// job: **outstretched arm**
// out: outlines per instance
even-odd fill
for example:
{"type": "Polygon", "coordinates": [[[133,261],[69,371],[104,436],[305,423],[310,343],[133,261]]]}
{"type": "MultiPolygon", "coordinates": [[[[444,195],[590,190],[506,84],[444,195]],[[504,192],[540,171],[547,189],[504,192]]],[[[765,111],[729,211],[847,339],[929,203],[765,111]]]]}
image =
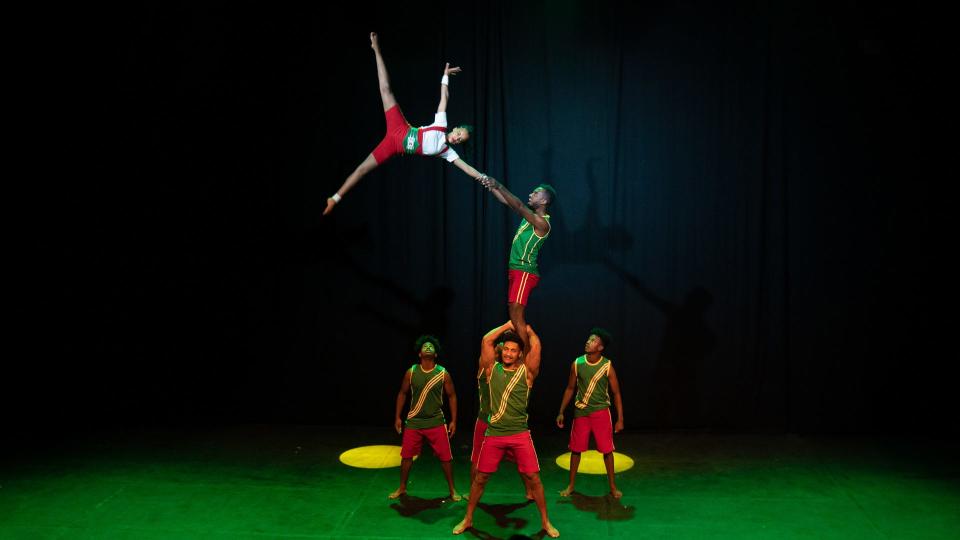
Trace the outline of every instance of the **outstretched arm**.
{"type": "Polygon", "coordinates": [[[617,411],[618,419],[614,426],[614,432],[617,433],[624,429],[624,423],[622,401],[618,380],[612,364],[611,364],[609,369],[608,378],[608,382],[610,390],[614,398],[614,405],[617,411]]]}
{"type": "Polygon", "coordinates": [[[451,68],[449,63],[446,63],[446,66],[444,70],[444,74],[441,81],[440,97],[440,101],[437,112],[446,112],[446,109],[449,98],[449,76],[457,74],[461,71],[461,67],[455,67],[451,68]]]}
{"type": "Polygon", "coordinates": [[[496,358],[496,338],[505,331],[509,329],[513,329],[513,323],[510,321],[507,322],[491,330],[482,338],[481,345],[481,350],[479,363],[481,368],[485,371],[492,367],[496,358]]]}
{"type": "Polygon", "coordinates": [[[452,163],[472,178],[481,182],[482,183],[484,179],[489,178],[488,176],[481,173],[458,157],[452,163]]]}
{"type": "Polygon", "coordinates": [[[528,373],[529,384],[538,376],[541,362],[541,343],[538,336],[534,331],[532,327],[528,324],[526,328],[529,344],[529,348],[526,354],[524,362],[528,373]]]}
{"type": "Polygon", "coordinates": [[[571,363],[571,364],[567,387],[565,388],[559,412],[556,418],[557,427],[564,428],[564,412],[573,396],[576,389],[576,382],[577,378],[576,371],[575,362],[571,363]]]}
{"type": "Polygon", "coordinates": [[[401,414],[406,401],[406,398],[410,388],[411,373],[408,369],[404,375],[399,393],[398,394],[396,402],[395,421],[395,429],[399,435],[402,431],[403,424],[401,418],[401,414]]]}
{"type": "Polygon", "coordinates": [[[482,181],[486,187],[502,202],[516,212],[522,217],[533,225],[535,233],[539,236],[545,236],[551,228],[545,218],[536,214],[525,204],[504,186],[504,185],[493,178],[488,177],[482,181]]]}

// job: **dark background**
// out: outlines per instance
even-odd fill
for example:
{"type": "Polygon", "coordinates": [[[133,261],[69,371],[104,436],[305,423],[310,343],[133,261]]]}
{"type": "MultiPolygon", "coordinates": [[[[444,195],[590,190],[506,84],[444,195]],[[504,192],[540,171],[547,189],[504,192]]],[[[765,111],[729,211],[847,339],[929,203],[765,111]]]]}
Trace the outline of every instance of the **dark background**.
{"type": "Polygon", "coordinates": [[[8,417],[26,429],[222,422],[390,425],[401,374],[416,358],[411,344],[423,331],[439,335],[460,396],[462,424],[476,413],[475,369],[480,336],[506,319],[506,257],[518,219],[455,167],[437,159],[397,158],[372,172],[324,219],[325,200],[381,139],[384,125],[368,32],[378,31],[397,100],[415,126],[432,122],[444,61],[464,68],[451,82],[450,122],[476,124],[478,131],[461,157],[502,181],[521,198],[543,180],[558,188],[553,230],[541,254],[542,279],[526,312],[544,342],[544,366],[530,403],[533,424],[552,421],[569,368],[595,324],[611,329],[617,341],[607,350],[621,378],[628,429],[700,428],[800,432],[953,432],[952,362],[940,347],[932,300],[940,295],[930,238],[937,228],[923,156],[930,153],[918,124],[925,108],[921,15],[854,2],[579,2],[454,3],[405,10],[399,2],[286,7],[250,2],[147,2],[79,13],[57,44],[52,111],[43,127],[47,169],[36,186],[44,211],[25,226],[39,254],[26,282],[30,352],[10,361],[8,417]]]}

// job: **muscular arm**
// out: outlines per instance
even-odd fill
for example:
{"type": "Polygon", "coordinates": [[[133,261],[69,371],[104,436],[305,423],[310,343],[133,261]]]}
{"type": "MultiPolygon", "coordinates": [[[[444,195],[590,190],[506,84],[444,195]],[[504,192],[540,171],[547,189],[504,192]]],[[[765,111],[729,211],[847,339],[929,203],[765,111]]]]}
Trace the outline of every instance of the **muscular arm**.
{"type": "Polygon", "coordinates": [[[575,366],[576,362],[571,363],[571,364],[567,387],[565,388],[560,407],[559,412],[556,418],[557,427],[564,428],[564,412],[573,396],[576,389],[576,382],[577,378],[575,366]]]}
{"type": "Polygon", "coordinates": [[[617,421],[614,426],[614,432],[617,433],[624,429],[624,423],[622,403],[618,380],[613,366],[611,363],[608,375],[608,381],[609,387],[614,399],[614,405],[616,409],[618,417],[617,421]]]}
{"type": "Polygon", "coordinates": [[[502,184],[494,179],[490,179],[492,181],[488,187],[491,191],[499,200],[519,214],[522,217],[533,225],[535,233],[539,236],[545,236],[549,231],[550,227],[545,218],[536,214],[502,184]]]}
{"type": "Polygon", "coordinates": [[[444,377],[444,390],[448,399],[451,417],[447,428],[449,437],[452,437],[455,433],[456,429],[457,409],[457,398],[454,385],[448,372],[445,372],[444,377]]]}
{"type": "Polygon", "coordinates": [[[407,395],[410,389],[411,371],[407,370],[403,377],[400,390],[397,396],[395,415],[395,428],[398,434],[402,432],[402,425],[401,414],[406,401],[407,395]]]}
{"type": "Polygon", "coordinates": [[[524,362],[528,375],[528,384],[532,384],[533,380],[538,376],[541,362],[541,343],[538,336],[534,331],[532,327],[528,324],[526,329],[529,342],[529,349],[526,354],[524,362]]]}
{"type": "Polygon", "coordinates": [[[513,325],[511,321],[507,322],[491,330],[482,338],[481,345],[481,350],[479,364],[481,369],[488,373],[490,369],[494,365],[496,357],[496,346],[495,342],[497,337],[505,331],[509,329],[513,329],[513,325]]]}

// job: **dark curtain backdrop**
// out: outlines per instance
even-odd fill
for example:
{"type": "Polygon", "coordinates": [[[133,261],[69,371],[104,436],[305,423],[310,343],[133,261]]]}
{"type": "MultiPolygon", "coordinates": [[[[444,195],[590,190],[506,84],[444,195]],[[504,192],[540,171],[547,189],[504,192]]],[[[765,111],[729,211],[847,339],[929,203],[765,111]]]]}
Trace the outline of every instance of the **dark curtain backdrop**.
{"type": "Polygon", "coordinates": [[[38,242],[49,257],[37,302],[49,334],[24,376],[29,395],[48,400],[33,417],[76,424],[223,421],[390,424],[401,375],[416,359],[411,345],[420,332],[439,334],[459,394],[462,426],[473,423],[478,342],[486,330],[506,320],[506,257],[518,218],[454,166],[437,159],[396,158],[371,173],[324,219],[325,200],[382,137],[384,123],[368,32],[378,31],[396,97],[415,126],[433,121],[444,61],[464,68],[451,82],[450,120],[477,125],[477,133],[460,155],[522,197],[544,180],[557,188],[552,232],[541,254],[542,277],[526,313],[544,341],[543,369],[530,402],[534,424],[553,420],[572,360],[580,354],[591,326],[605,326],[616,338],[609,350],[622,385],[628,427],[757,429],[806,432],[940,429],[946,418],[946,378],[929,342],[930,269],[926,182],[913,170],[915,106],[912,77],[920,33],[909,15],[854,2],[537,2],[444,3],[412,11],[396,3],[356,3],[295,8],[255,2],[142,3],[96,14],[63,82],[77,89],[70,117],[63,119],[64,159],[84,164],[88,179],[58,178],[49,191],[57,206],[54,231],[38,242]]]}

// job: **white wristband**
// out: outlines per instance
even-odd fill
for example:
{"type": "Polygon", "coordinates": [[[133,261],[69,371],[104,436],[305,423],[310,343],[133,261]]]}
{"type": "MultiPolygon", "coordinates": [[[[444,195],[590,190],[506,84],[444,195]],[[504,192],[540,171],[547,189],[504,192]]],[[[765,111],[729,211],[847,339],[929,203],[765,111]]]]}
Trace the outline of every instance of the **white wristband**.
{"type": "Polygon", "coordinates": [[[449,85],[449,76],[446,74],[445,73],[442,77],[441,82],[442,85],[449,85]]]}
{"type": "Polygon", "coordinates": [[[330,198],[336,202],[337,203],[339,203],[342,197],[337,193],[334,193],[330,198]]]}

